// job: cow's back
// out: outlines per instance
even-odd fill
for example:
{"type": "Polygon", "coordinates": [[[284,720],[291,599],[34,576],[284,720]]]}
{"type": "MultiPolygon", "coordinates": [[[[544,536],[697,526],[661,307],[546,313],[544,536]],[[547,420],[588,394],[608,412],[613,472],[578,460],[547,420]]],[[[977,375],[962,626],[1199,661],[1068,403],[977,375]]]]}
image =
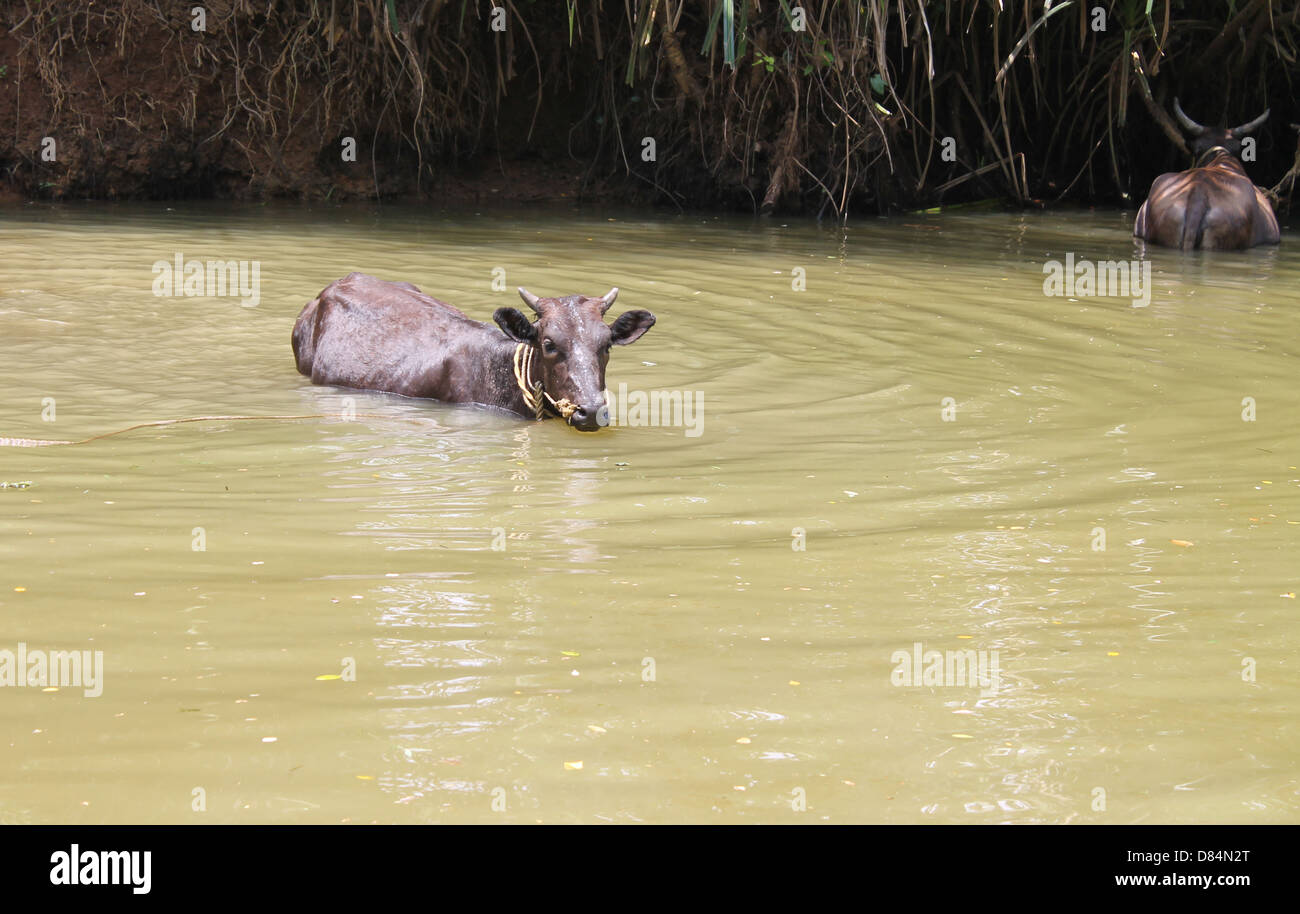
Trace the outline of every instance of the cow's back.
{"type": "Polygon", "coordinates": [[[1162,174],[1155,180],[1135,222],[1134,234],[1156,244],[1185,250],[1202,249],[1212,250],[1245,249],[1256,245],[1279,243],[1280,235],[1275,215],[1267,199],[1238,166],[1220,166],[1194,168],[1184,172],[1162,174]]]}
{"type": "Polygon", "coordinates": [[[463,338],[480,336],[487,329],[447,303],[432,298],[408,283],[387,282],[365,274],[353,273],[329,285],[299,314],[292,341],[299,370],[318,384],[390,391],[411,396],[428,396],[446,370],[445,363],[463,338]]]}

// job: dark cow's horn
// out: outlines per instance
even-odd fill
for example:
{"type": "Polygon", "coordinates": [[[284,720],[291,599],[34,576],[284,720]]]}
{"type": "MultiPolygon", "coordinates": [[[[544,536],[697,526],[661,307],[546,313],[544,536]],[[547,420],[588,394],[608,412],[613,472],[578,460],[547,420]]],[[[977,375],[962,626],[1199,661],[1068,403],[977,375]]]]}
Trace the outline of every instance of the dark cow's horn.
{"type": "Polygon", "coordinates": [[[518,287],[518,291],[523,301],[529,305],[532,310],[540,316],[541,312],[539,306],[539,298],[522,287],[518,287]]]}
{"type": "Polygon", "coordinates": [[[602,315],[605,314],[615,301],[619,291],[618,287],[614,287],[600,299],[603,303],[600,310],[602,315]]]}
{"type": "Polygon", "coordinates": [[[1264,113],[1257,118],[1243,125],[1231,129],[1232,136],[1239,139],[1252,133],[1260,127],[1267,120],[1271,109],[1266,109],[1264,113]]]}
{"type": "Polygon", "coordinates": [[[1174,98],[1173,107],[1176,116],[1183,127],[1193,136],[1199,136],[1205,132],[1207,128],[1199,124],[1186,115],[1180,106],[1178,99],[1174,98]]]}

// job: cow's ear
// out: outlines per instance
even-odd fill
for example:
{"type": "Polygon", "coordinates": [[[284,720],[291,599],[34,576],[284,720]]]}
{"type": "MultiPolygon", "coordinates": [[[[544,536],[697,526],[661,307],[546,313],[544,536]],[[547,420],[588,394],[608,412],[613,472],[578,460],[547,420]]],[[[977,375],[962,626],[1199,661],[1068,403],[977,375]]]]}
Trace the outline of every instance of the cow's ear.
{"type": "Polygon", "coordinates": [[[616,345],[628,345],[638,339],[656,323],[656,318],[651,312],[644,310],[632,310],[624,313],[617,318],[611,326],[611,344],[616,345]]]}
{"type": "Polygon", "coordinates": [[[518,342],[525,343],[535,343],[537,336],[537,331],[534,325],[518,310],[514,308],[502,307],[495,311],[493,317],[495,322],[506,335],[518,342]]]}

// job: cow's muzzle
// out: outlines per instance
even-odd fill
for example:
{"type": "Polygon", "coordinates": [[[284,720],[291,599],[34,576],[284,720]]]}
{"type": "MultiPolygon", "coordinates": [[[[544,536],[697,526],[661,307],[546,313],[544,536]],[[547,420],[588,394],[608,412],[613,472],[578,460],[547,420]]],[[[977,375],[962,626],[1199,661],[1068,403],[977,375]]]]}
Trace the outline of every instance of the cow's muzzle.
{"type": "Polygon", "coordinates": [[[568,420],[570,425],[582,431],[595,431],[609,425],[610,419],[608,405],[602,404],[598,406],[578,407],[570,416],[568,420]]]}

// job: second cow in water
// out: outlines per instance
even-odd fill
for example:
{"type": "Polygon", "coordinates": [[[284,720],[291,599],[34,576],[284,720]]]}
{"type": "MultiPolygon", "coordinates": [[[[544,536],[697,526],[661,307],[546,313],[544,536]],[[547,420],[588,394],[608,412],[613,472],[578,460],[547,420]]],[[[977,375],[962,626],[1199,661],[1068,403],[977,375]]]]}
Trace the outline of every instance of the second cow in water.
{"type": "Polygon", "coordinates": [[[493,315],[495,326],[472,320],[453,306],[428,296],[409,283],[384,281],[362,273],[353,273],[327,286],[299,315],[291,338],[298,370],[317,384],[376,390],[455,403],[476,403],[530,417],[560,416],[578,430],[593,431],[609,422],[605,396],[605,372],[611,346],[632,344],[656,323],[652,312],[629,310],[607,325],[602,317],[617,297],[617,287],[599,298],[576,295],[543,299],[521,288],[518,292],[537,317],[532,322],[516,308],[498,308],[493,315]]]}
{"type": "Polygon", "coordinates": [[[1162,174],[1154,181],[1148,198],[1141,207],[1135,223],[1134,235],[1156,244],[1188,250],[1199,249],[1223,250],[1248,248],[1262,244],[1280,243],[1279,225],[1264,192],[1249,179],[1239,158],[1243,139],[1263,124],[1270,112],[1235,128],[1209,128],[1189,119],[1175,99],[1174,112],[1191,139],[1195,166],[1184,172],[1162,174]]]}

